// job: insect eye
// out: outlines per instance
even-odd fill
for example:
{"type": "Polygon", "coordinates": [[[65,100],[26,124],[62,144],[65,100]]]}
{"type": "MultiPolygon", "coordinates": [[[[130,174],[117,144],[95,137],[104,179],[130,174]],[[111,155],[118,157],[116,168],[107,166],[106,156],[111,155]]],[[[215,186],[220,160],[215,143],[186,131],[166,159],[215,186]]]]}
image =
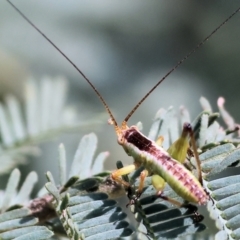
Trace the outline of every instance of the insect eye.
{"type": "Polygon", "coordinates": [[[124,143],[124,137],[122,135],[118,136],[118,140],[117,138],[118,144],[123,145],[124,143]]]}

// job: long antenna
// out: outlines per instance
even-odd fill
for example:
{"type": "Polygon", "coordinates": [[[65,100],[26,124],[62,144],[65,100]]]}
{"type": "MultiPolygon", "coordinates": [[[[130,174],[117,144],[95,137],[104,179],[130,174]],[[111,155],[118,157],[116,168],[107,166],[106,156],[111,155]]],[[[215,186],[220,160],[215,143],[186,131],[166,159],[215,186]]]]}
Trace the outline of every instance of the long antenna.
{"type": "Polygon", "coordinates": [[[111,121],[115,127],[117,129],[118,129],[118,125],[110,109],[105,101],[99,92],[96,88],[91,82],[85,75],[72,61],[64,52],[60,49],[36,26],[32,23],[30,19],[28,19],[13,3],[9,0],[5,0],[26,20],[37,32],[38,32],[57,50],[73,67],[77,70],[84,79],[88,82],[91,87],[95,92],[100,99],[109,115],[111,119],[111,121]]]}
{"type": "MultiPolygon", "coordinates": [[[[236,14],[240,11],[240,7],[235,11],[223,22],[213,31],[201,42],[191,51],[174,66],[170,71],[151,88],[147,93],[136,105],[130,112],[124,120],[122,124],[124,126],[126,126],[126,124],[129,119],[132,115],[145,100],[169,75],[174,71],[186,60],[200,48],[206,42],[224,25],[236,14]]],[[[67,55],[63,53],[63,51],[56,46],[48,37],[23,14],[10,0],[5,0],[29,23],[29,24],[47,40],[64,58],[73,66],[88,83],[97,95],[103,104],[111,119],[111,121],[115,127],[116,131],[119,129],[118,125],[110,109],[105,101],[99,92],[96,88],[80,69],[75,65],[67,55]]]]}
{"type": "Polygon", "coordinates": [[[132,115],[145,100],[165,79],[174,71],[186,60],[200,48],[202,47],[204,43],[208,41],[212,36],[214,34],[224,25],[236,14],[240,11],[240,7],[235,11],[223,22],[213,31],[201,42],[191,51],[174,66],[169,72],[152,87],[147,93],[136,105],[127,116],[124,120],[124,123],[126,123],[132,115]]]}

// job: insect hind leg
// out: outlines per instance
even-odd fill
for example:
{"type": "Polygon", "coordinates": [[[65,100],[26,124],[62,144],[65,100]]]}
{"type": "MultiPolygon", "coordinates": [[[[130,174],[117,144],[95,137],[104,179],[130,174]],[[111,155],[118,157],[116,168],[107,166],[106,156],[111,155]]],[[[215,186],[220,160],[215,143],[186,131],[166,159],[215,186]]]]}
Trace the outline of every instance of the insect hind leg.
{"type": "Polygon", "coordinates": [[[196,206],[186,202],[187,203],[183,203],[181,207],[183,207],[187,209],[188,209],[189,212],[194,214],[193,217],[194,222],[196,223],[200,222],[204,219],[203,215],[202,215],[198,212],[198,208],[196,206]]]}
{"type": "Polygon", "coordinates": [[[174,199],[163,195],[163,191],[165,187],[165,183],[166,184],[163,178],[158,175],[153,175],[152,178],[152,184],[157,191],[157,197],[169,202],[170,203],[180,208],[182,207],[187,208],[190,212],[194,214],[194,215],[193,219],[195,223],[200,222],[203,220],[203,216],[200,214],[199,214],[197,210],[198,210],[196,206],[189,203],[185,201],[184,203],[178,201],[174,199]]]}
{"type": "Polygon", "coordinates": [[[197,177],[198,181],[202,184],[202,179],[201,164],[197,150],[197,147],[194,135],[194,132],[192,127],[190,123],[186,122],[187,123],[184,123],[182,132],[180,137],[171,145],[167,151],[171,156],[173,158],[183,164],[185,160],[187,155],[194,155],[195,159],[196,159],[197,177]],[[190,139],[191,147],[193,151],[193,154],[192,152],[189,145],[189,137],[190,139]]]}
{"type": "Polygon", "coordinates": [[[198,180],[201,184],[202,186],[203,184],[201,168],[201,162],[199,158],[199,155],[197,149],[196,141],[194,136],[194,132],[191,124],[189,123],[184,123],[183,129],[184,129],[189,133],[191,145],[194,155],[196,161],[197,175],[198,180]]]}
{"type": "Polygon", "coordinates": [[[193,212],[193,219],[194,223],[196,223],[201,222],[204,218],[200,213],[199,215],[198,208],[196,206],[191,204],[187,202],[182,203],[174,199],[168,197],[161,194],[159,195],[158,196],[158,197],[180,208],[185,208],[190,212],[188,212],[185,214],[190,213],[192,214],[193,212]]]}

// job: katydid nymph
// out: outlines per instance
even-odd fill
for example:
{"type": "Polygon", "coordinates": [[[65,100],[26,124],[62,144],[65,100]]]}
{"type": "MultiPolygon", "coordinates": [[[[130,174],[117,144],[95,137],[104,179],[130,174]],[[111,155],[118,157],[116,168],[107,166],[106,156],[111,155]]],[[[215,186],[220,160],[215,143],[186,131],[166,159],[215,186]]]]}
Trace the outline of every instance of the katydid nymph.
{"type": "MultiPolygon", "coordinates": [[[[127,154],[133,157],[134,163],[121,169],[112,172],[111,177],[116,181],[128,187],[130,185],[122,179],[122,176],[130,173],[141,166],[145,167],[140,176],[140,183],[138,191],[139,197],[141,193],[144,185],[144,179],[149,175],[153,175],[153,186],[157,189],[157,194],[161,197],[163,193],[164,182],[167,182],[176,193],[185,200],[189,202],[201,205],[204,205],[211,199],[202,186],[202,180],[200,162],[198,156],[197,149],[191,125],[188,123],[184,123],[183,130],[181,137],[172,145],[168,151],[164,150],[161,146],[161,139],[156,143],[146,137],[134,126],[128,127],[127,123],[130,118],[137,109],[156,88],[191,55],[197,50],[240,10],[240,8],[231,15],[213,31],[188,54],[173,67],[163,78],[159,80],[145,96],[140,100],[123,121],[121,125],[118,124],[106,102],[93,84],[77,66],[39,29],[22,13],[8,0],[6,0],[21,16],[45,38],[80,74],[91,87],[100,99],[110,117],[110,123],[114,126],[118,143],[123,147],[127,154]],[[189,138],[197,164],[198,172],[198,177],[195,177],[182,163],[186,157],[189,146],[188,140],[189,138]]],[[[170,199],[166,199],[175,204],[182,207],[182,204],[170,199]]]]}

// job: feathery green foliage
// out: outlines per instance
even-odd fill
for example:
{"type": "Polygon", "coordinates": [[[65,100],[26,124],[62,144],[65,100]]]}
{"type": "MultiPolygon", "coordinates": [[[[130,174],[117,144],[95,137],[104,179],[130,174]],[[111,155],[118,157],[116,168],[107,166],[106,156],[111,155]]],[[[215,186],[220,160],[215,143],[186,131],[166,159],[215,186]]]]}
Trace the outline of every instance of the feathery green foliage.
{"type": "Polygon", "coordinates": [[[59,77],[54,79],[48,77],[44,77],[39,84],[32,78],[29,79],[25,87],[25,103],[21,104],[13,95],[7,95],[4,99],[4,103],[0,103],[0,175],[7,173],[16,166],[20,164],[25,164],[28,155],[35,155],[39,154],[39,148],[35,145],[53,138],[64,132],[74,131],[100,122],[98,121],[78,122],[76,119],[76,112],[73,107],[65,106],[67,87],[67,81],[63,78],[59,77]]]}

